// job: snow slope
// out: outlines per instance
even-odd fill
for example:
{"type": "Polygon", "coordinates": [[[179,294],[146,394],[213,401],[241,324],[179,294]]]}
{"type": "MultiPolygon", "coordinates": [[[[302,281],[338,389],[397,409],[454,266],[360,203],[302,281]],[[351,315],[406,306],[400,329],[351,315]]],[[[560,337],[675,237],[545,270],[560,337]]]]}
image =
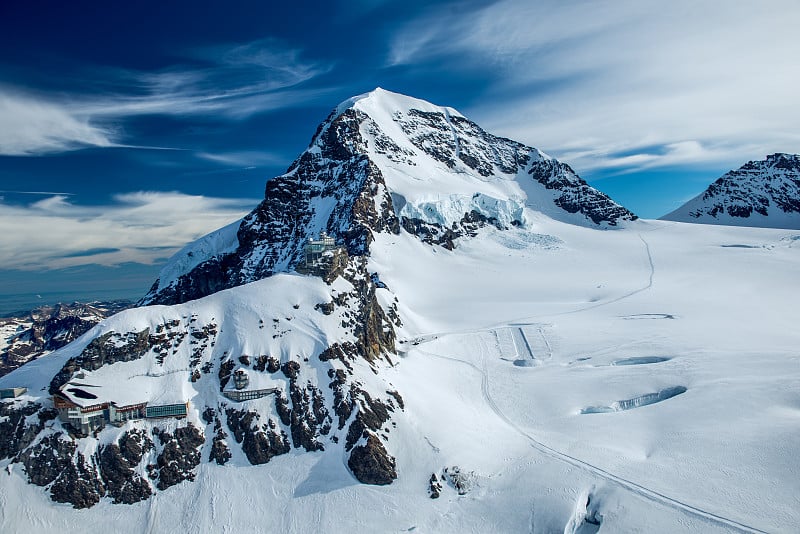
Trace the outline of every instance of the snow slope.
{"type": "Polygon", "coordinates": [[[183,274],[190,271],[199,265],[214,258],[234,251],[238,247],[237,232],[242,220],[239,220],[212,232],[187,245],[173,255],[159,273],[156,289],[161,290],[173,283],[183,274]]]}
{"type": "Polygon", "coordinates": [[[727,173],[710,185],[705,191],[676,210],[666,215],[661,219],[687,222],[775,228],[800,229],[800,155],[778,153],[767,156],[765,160],[749,162],[738,169],[727,173]]]}
{"type": "MultiPolygon", "coordinates": [[[[602,532],[793,532],[799,526],[797,449],[800,426],[796,274],[800,265],[799,235],[784,231],[644,221],[618,233],[590,230],[540,218],[536,226],[541,235],[559,235],[560,247],[509,246],[499,231],[451,251],[426,246],[409,235],[379,236],[370,261],[402,304],[401,357],[394,367],[381,368],[380,376],[403,394],[406,404],[388,443],[398,462],[398,480],[386,488],[357,484],[344,465],[341,452],[291,453],[262,466],[248,466],[241,458],[226,466],[200,465],[197,482],[179,485],[131,507],[104,502],[85,512],[50,503],[37,487],[26,485],[18,463],[1,480],[0,531],[72,532],[86,521],[118,531],[249,530],[265,524],[286,532],[332,531],[416,530],[426,532],[559,532],[572,520],[576,503],[590,493],[602,518],[602,532]],[[447,486],[438,500],[430,500],[424,490],[430,474],[452,464],[475,473],[474,488],[463,496],[447,486]],[[605,413],[580,413],[587,407],[608,406],[679,386],[687,391],[658,403],[605,413]],[[661,362],[620,365],[624,360],[660,356],[661,362]],[[536,360],[536,366],[514,365],[520,359],[536,360]]],[[[301,312],[331,289],[311,279],[274,277],[175,308],[155,307],[122,313],[111,319],[137,329],[150,320],[199,314],[220,318],[229,305],[241,311],[229,321],[255,323],[255,317],[298,312],[286,303],[299,302],[301,312]]],[[[5,376],[0,383],[41,387],[75,345],[5,376]]],[[[253,353],[270,349],[271,339],[221,323],[221,334],[253,353]]],[[[327,327],[303,323],[310,335],[291,341],[295,353],[312,354],[322,345],[327,327]]]]}

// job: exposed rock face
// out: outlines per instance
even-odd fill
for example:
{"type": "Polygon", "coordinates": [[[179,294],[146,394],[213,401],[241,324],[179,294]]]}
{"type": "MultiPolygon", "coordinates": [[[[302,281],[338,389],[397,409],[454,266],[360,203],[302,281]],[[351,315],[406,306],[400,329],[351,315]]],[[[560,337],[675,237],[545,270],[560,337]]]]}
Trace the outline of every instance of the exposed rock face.
{"type": "Polygon", "coordinates": [[[442,490],[442,486],[436,474],[434,472],[429,479],[428,493],[431,499],[435,499],[439,498],[442,490]]]}
{"type": "MultiPolygon", "coordinates": [[[[491,225],[501,230],[508,229],[495,218],[486,216],[473,209],[469,212],[464,214],[462,220],[448,228],[440,224],[427,222],[417,218],[402,217],[402,227],[408,232],[419,237],[424,242],[441,246],[446,249],[451,250],[455,248],[455,240],[464,236],[475,237],[479,229],[491,225]]],[[[514,222],[521,224],[518,220],[514,222]]]]}
{"type": "Polygon", "coordinates": [[[240,411],[229,408],[226,412],[228,427],[232,432],[237,443],[242,444],[242,449],[251,464],[256,465],[268,463],[273,457],[290,452],[288,436],[278,428],[275,422],[271,420],[262,425],[258,425],[261,418],[260,413],[253,411],[240,411]]]}
{"type": "Polygon", "coordinates": [[[687,222],[800,229],[800,155],[777,153],[768,156],[765,160],[751,161],[736,170],[730,171],[711,184],[705,191],[676,210],[663,217],[663,219],[687,222]]]}
{"type": "Polygon", "coordinates": [[[76,453],[77,446],[72,440],[64,439],[63,434],[58,433],[47,436],[34,446],[20,453],[18,459],[24,466],[31,483],[42,486],[52,485],[50,489],[52,498],[55,502],[70,503],[76,508],[87,508],[96,504],[104,493],[104,488],[94,468],[80,453],[76,453]]]}
{"type": "Polygon", "coordinates": [[[41,405],[34,403],[27,403],[21,406],[17,403],[3,402],[0,406],[0,459],[11,458],[30,445],[43,428],[44,419],[49,413],[49,419],[53,418],[54,414],[47,412],[40,412],[41,405]],[[38,423],[28,424],[28,418],[39,411],[38,423]]]}
{"type": "Polygon", "coordinates": [[[318,439],[320,435],[326,435],[330,431],[331,419],[325,406],[324,399],[321,393],[316,387],[309,383],[302,387],[298,386],[297,381],[293,380],[290,383],[290,396],[292,403],[290,422],[292,441],[295,447],[302,447],[309,451],[325,450],[322,444],[318,439]]]}
{"type": "Polygon", "coordinates": [[[213,423],[214,436],[212,440],[212,445],[209,454],[209,462],[214,461],[219,465],[225,465],[231,459],[232,455],[227,443],[228,434],[223,430],[221,421],[213,408],[207,407],[201,416],[208,426],[213,423]]]}
{"type": "Polygon", "coordinates": [[[605,194],[591,187],[572,170],[568,165],[553,159],[543,159],[533,163],[528,171],[532,178],[550,190],[559,191],[554,203],[568,213],[581,213],[590,219],[596,224],[606,223],[611,226],[616,226],[619,221],[636,220],[637,216],[612,200],[605,194]]]}
{"type": "Polygon", "coordinates": [[[55,502],[68,503],[72,504],[74,508],[88,508],[98,503],[104,491],[103,485],[93,465],[88,463],[81,453],[77,453],[73,462],[65,464],[63,471],[59,474],[51,487],[51,497],[55,502]]]}
{"type": "Polygon", "coordinates": [[[357,398],[357,414],[348,431],[345,447],[351,453],[347,464],[356,478],[362,483],[380,485],[390,484],[397,476],[395,469],[395,460],[387,451],[377,433],[381,431],[383,426],[390,419],[390,412],[394,410],[380,401],[372,398],[366,391],[360,390],[355,383],[351,388],[351,398],[357,398]]]}
{"type": "Polygon", "coordinates": [[[201,432],[190,423],[183,427],[177,428],[173,435],[163,431],[155,433],[163,448],[157,458],[158,475],[151,478],[157,478],[157,489],[162,490],[186,480],[194,480],[194,470],[200,463],[200,453],[198,449],[205,441],[201,432]]]}
{"type": "Polygon", "coordinates": [[[129,361],[140,358],[150,350],[150,330],[146,328],[140,332],[119,334],[111,332],[102,335],[93,340],[84,350],[76,362],[80,368],[87,370],[96,370],[103,366],[122,361],[129,361]]]}
{"type": "Polygon", "coordinates": [[[377,485],[387,485],[392,483],[397,477],[394,458],[388,455],[383,445],[377,437],[370,435],[364,445],[360,445],[354,448],[348,461],[348,466],[358,480],[363,483],[377,485]]]}
{"type": "Polygon", "coordinates": [[[102,479],[108,494],[115,503],[131,504],[148,498],[152,493],[151,487],[147,480],[134,470],[140,463],[146,452],[150,451],[153,447],[152,441],[142,431],[130,431],[123,434],[118,443],[101,447],[98,453],[98,462],[102,479]]]}
{"type": "Polygon", "coordinates": [[[399,232],[399,222],[395,214],[380,169],[366,156],[367,146],[359,131],[361,122],[369,119],[364,113],[354,109],[350,109],[339,115],[333,113],[320,127],[311,145],[319,147],[318,151],[307,150],[292,164],[285,175],[272,179],[267,183],[264,201],[242,221],[237,234],[239,247],[235,252],[205,262],[166,287],[154,286],[142,302],[147,303],[173,304],[202,297],[213,292],[263,278],[277,272],[295,268],[300,261],[304,242],[315,235],[315,227],[320,227],[342,244],[349,255],[362,255],[367,252],[374,231],[399,232]],[[322,205],[332,202],[335,207],[328,213],[318,212],[322,205]]]}
{"type": "Polygon", "coordinates": [[[16,368],[45,354],[63,347],[79,337],[100,321],[132,305],[129,301],[114,301],[110,302],[60,304],[38,308],[29,313],[11,317],[0,318],[0,335],[5,336],[6,346],[0,353],[0,377],[16,368]]]}
{"type": "MultiPolygon", "coordinates": [[[[30,482],[40,486],[50,486],[51,498],[57,502],[70,503],[76,508],[88,508],[99,502],[102,497],[107,496],[115,503],[130,504],[147,499],[153,492],[150,482],[142,475],[147,458],[152,456],[156,449],[152,440],[142,430],[130,430],[122,433],[116,441],[98,448],[97,452],[90,457],[86,457],[78,451],[77,441],[60,432],[45,435],[35,445],[30,446],[18,453],[14,460],[22,464],[30,482]]],[[[184,480],[192,480],[199,461],[199,448],[205,441],[198,429],[189,424],[184,427],[177,428],[173,434],[153,429],[160,443],[160,450],[155,463],[147,466],[150,478],[157,481],[157,487],[162,490],[184,480]]]]}
{"type": "Polygon", "coordinates": [[[72,462],[73,454],[77,448],[76,444],[61,433],[56,433],[44,437],[35,445],[21,452],[17,458],[23,465],[31,483],[41,486],[46,486],[53,482],[72,462]]]}

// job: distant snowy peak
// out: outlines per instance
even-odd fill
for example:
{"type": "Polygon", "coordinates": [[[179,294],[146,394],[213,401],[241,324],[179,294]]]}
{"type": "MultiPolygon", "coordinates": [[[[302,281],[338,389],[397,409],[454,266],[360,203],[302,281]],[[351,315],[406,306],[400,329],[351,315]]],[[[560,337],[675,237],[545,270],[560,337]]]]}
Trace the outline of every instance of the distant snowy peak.
{"type": "Polygon", "coordinates": [[[800,155],[777,153],[768,156],[765,160],[751,161],[736,170],[728,172],[713,183],[701,194],[689,201],[678,209],[662,217],[666,220],[742,226],[800,229],[800,155]]]}
{"type": "Polygon", "coordinates": [[[325,231],[352,256],[367,256],[375,234],[409,232],[427,243],[453,249],[458,238],[476,235],[477,229],[490,225],[500,229],[528,226],[529,212],[539,212],[563,222],[595,227],[614,227],[637,216],[587,184],[568,166],[532,147],[487,133],[456,110],[380,89],[341,102],[318,128],[308,147],[291,165],[285,174],[268,181],[264,201],[236,226],[208,236],[200,243],[190,245],[173,258],[142,303],[172,304],[183,302],[282,272],[293,271],[301,260],[305,242],[325,231]]]}

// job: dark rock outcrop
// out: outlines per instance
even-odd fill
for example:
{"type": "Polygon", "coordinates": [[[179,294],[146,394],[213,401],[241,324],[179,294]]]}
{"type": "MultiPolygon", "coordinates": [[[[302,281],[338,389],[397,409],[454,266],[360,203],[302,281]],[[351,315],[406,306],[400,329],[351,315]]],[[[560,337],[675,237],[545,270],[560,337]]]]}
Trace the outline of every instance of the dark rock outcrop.
{"type": "Polygon", "coordinates": [[[52,499],[57,502],[72,504],[76,508],[88,508],[97,503],[105,492],[102,484],[93,465],[87,462],[82,453],[76,453],[77,445],[71,440],[65,439],[62,433],[56,433],[44,437],[35,445],[18,454],[17,460],[22,463],[31,483],[41,486],[52,485],[50,489],[52,499]]]}
{"type": "Polygon", "coordinates": [[[224,465],[231,459],[232,455],[226,441],[227,434],[220,430],[214,437],[209,455],[209,461],[214,461],[219,465],[224,465]]]}
{"type": "Polygon", "coordinates": [[[464,236],[475,237],[479,229],[490,225],[502,230],[507,229],[495,218],[485,216],[477,211],[473,210],[465,214],[460,221],[448,228],[436,223],[429,223],[417,218],[402,217],[402,226],[408,232],[416,236],[426,243],[438,245],[449,250],[455,249],[455,240],[464,236]]]}
{"type": "Polygon", "coordinates": [[[348,466],[356,479],[365,484],[380,485],[387,485],[392,483],[397,477],[395,461],[387,452],[380,440],[371,434],[367,439],[365,444],[357,446],[353,449],[348,460],[348,466]]]}
{"type": "Polygon", "coordinates": [[[108,495],[112,498],[114,503],[132,504],[146,499],[153,493],[149,482],[137,473],[135,469],[140,463],[146,452],[152,450],[154,444],[144,432],[133,430],[124,433],[120,438],[117,444],[112,444],[101,447],[98,452],[98,464],[102,480],[108,495]]]}
{"type": "Polygon", "coordinates": [[[637,216],[611,199],[606,194],[599,191],[590,186],[573,171],[568,165],[553,159],[542,159],[531,164],[528,174],[547,189],[557,191],[558,196],[554,199],[554,203],[568,213],[579,213],[590,219],[596,224],[606,223],[610,226],[616,226],[619,221],[636,220],[637,216]]]}
{"type": "Polygon", "coordinates": [[[434,472],[429,479],[428,489],[429,495],[431,499],[435,499],[439,498],[442,490],[442,486],[436,474],[434,472]]]}
{"type": "Polygon", "coordinates": [[[265,425],[259,425],[260,413],[253,411],[240,411],[229,408],[226,412],[228,427],[233,434],[236,441],[242,445],[242,449],[251,464],[256,465],[267,463],[275,456],[288,453],[290,449],[288,437],[284,432],[280,431],[274,421],[270,420],[265,425]]]}
{"type": "Polygon", "coordinates": [[[38,424],[28,424],[27,421],[29,417],[39,412],[41,405],[34,403],[21,404],[8,402],[1,402],[0,407],[0,459],[12,458],[31,444],[42,429],[45,421],[43,413],[40,412],[38,424]]]}
{"type": "Polygon", "coordinates": [[[140,358],[151,349],[150,336],[150,329],[146,328],[139,332],[120,333],[110,332],[100,335],[89,343],[78,358],[76,362],[80,368],[91,371],[98,369],[104,365],[108,365],[118,362],[132,361],[140,358]]]}
{"type": "Polygon", "coordinates": [[[41,486],[46,486],[53,482],[72,462],[72,458],[77,448],[76,444],[71,440],[67,439],[62,433],[55,433],[44,437],[35,445],[23,451],[18,455],[17,460],[23,465],[31,483],[41,486]]]}
{"type": "Polygon", "coordinates": [[[155,429],[156,435],[163,447],[157,458],[158,477],[157,488],[163,490],[186,480],[194,480],[194,470],[200,463],[200,453],[198,449],[205,441],[200,431],[190,423],[183,427],[177,428],[173,434],[155,429]]]}
{"type": "Polygon", "coordinates": [[[69,503],[78,509],[91,507],[98,503],[104,492],[103,485],[98,476],[94,465],[88,464],[81,453],[77,453],[73,462],[67,463],[52,485],[50,490],[52,499],[56,502],[69,503]]]}

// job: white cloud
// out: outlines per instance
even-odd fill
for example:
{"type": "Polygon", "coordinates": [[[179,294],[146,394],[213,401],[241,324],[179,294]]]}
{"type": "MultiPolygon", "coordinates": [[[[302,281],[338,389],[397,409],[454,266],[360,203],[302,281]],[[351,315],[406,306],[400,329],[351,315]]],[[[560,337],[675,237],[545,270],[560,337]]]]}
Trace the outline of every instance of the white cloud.
{"type": "Polygon", "coordinates": [[[493,131],[553,152],[581,170],[604,168],[637,168],[708,162],[738,163],[776,151],[800,152],[800,108],[796,104],[796,89],[800,83],[800,69],[796,68],[800,42],[795,36],[800,23],[800,6],[793,0],[762,2],[695,1],[681,0],[665,3],[628,0],[580,2],[504,0],[476,10],[454,13],[451,8],[431,12],[397,32],[389,52],[388,64],[410,66],[426,61],[486,73],[493,81],[483,100],[463,111],[493,131]]]}
{"type": "Polygon", "coordinates": [[[66,107],[47,101],[6,91],[0,89],[0,155],[31,155],[47,152],[56,152],[74,149],[85,145],[102,146],[113,146],[112,131],[91,124],[89,117],[74,114],[66,107]]]}
{"type": "Polygon", "coordinates": [[[148,264],[172,254],[188,242],[244,216],[259,201],[254,199],[230,199],[188,195],[180,193],[138,192],[116,195],[112,204],[100,206],[87,206],[71,203],[67,197],[61,195],[49,197],[28,205],[12,205],[0,201],[0,262],[5,268],[29,270],[51,269],[90,264],[111,266],[129,262],[148,264]]]}
{"type": "Polygon", "coordinates": [[[218,119],[241,120],[253,115],[305,103],[330,93],[332,89],[301,89],[300,85],[328,71],[330,67],[302,59],[300,51],[284,47],[273,41],[257,41],[252,43],[216,47],[187,52],[187,60],[190,65],[177,65],[157,72],[144,72],[106,69],[95,72],[96,88],[108,91],[95,94],[52,95],[30,94],[18,88],[0,86],[0,155],[30,156],[72,150],[88,146],[103,147],[159,148],[125,144],[118,126],[125,118],[141,115],[170,115],[174,116],[211,115],[218,119]]]}

